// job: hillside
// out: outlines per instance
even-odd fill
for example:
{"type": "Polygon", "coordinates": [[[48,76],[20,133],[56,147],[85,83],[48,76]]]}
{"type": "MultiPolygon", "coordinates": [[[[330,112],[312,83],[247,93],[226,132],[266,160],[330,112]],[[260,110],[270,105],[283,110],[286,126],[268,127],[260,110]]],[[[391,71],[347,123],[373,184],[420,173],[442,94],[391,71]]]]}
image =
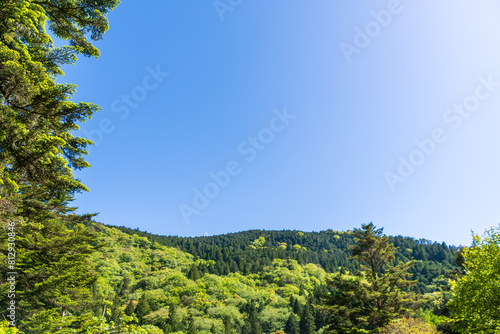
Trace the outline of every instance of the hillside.
{"type": "MultiPolygon", "coordinates": [[[[338,232],[331,230],[316,232],[306,232],[286,230],[278,231],[253,230],[214,236],[192,237],[162,236],[123,227],[112,227],[128,234],[142,236],[153,242],[178,249],[193,255],[197,259],[216,262],[197,268],[202,273],[209,273],[219,275],[226,275],[230,273],[241,273],[245,275],[251,273],[258,273],[271,264],[276,259],[292,259],[301,265],[310,263],[318,265],[328,273],[336,272],[341,268],[351,271],[359,271],[359,263],[350,260],[350,248],[354,243],[354,237],[348,232],[338,232]]],[[[418,261],[410,271],[418,281],[418,286],[421,293],[434,292],[437,287],[432,283],[436,279],[455,269],[455,251],[459,248],[422,239],[418,240],[408,237],[397,236],[390,239],[393,244],[398,248],[396,252],[396,263],[409,261],[413,259],[418,261]]]]}
{"type": "Polygon", "coordinates": [[[226,275],[202,274],[198,271],[213,262],[196,259],[191,255],[172,247],[167,247],[134,233],[127,234],[117,229],[94,223],[93,228],[99,235],[99,242],[104,245],[101,251],[95,254],[93,259],[99,278],[95,285],[94,294],[96,298],[106,299],[112,302],[108,312],[110,321],[120,322],[120,310],[125,309],[125,313],[129,315],[133,313],[137,316],[139,324],[150,333],[160,333],[159,328],[166,333],[184,333],[194,326],[201,333],[253,333],[252,328],[259,327],[263,333],[270,333],[283,328],[290,317],[298,321],[305,308],[314,317],[315,325],[319,331],[324,325],[324,314],[311,306],[321,303],[320,297],[328,292],[325,283],[326,271],[312,263],[301,265],[297,261],[276,259],[258,273],[241,274],[237,272],[226,275]]]}
{"type": "MultiPolygon", "coordinates": [[[[324,280],[330,271],[355,271],[359,265],[349,259],[351,245],[355,244],[351,233],[328,231],[321,232],[271,231],[255,230],[210,237],[185,238],[160,236],[126,228],[93,224],[93,230],[99,234],[99,241],[103,246],[100,252],[95,253],[92,261],[99,276],[94,289],[94,298],[111,301],[108,311],[108,320],[120,323],[120,311],[137,316],[138,324],[150,333],[188,333],[195,327],[198,333],[272,333],[294,323],[298,326],[307,316],[317,333],[323,333],[327,315],[318,306],[323,305],[323,299],[330,291],[324,280]]],[[[401,237],[394,237],[390,239],[398,248],[397,261],[405,261],[415,258],[419,258],[412,272],[419,282],[417,290],[421,293],[440,293],[445,276],[453,269],[454,248],[441,244],[401,237]]]]}

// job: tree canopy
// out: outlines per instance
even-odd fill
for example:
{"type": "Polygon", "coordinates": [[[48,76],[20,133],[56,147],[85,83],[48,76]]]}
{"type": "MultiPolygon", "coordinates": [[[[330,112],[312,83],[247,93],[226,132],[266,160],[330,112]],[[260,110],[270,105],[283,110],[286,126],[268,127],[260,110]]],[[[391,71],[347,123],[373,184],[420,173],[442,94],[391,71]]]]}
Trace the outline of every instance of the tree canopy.
{"type": "Polygon", "coordinates": [[[73,169],[81,169],[89,166],[84,157],[87,153],[86,148],[91,142],[72,133],[79,129],[78,123],[90,118],[99,107],[91,103],[71,101],[76,85],[56,83],[57,77],[63,75],[62,65],[75,63],[78,55],[98,57],[99,51],[91,42],[101,38],[108,28],[106,14],[119,3],[114,0],[68,0],[54,1],[10,0],[0,2],[0,216],[2,244],[1,273],[1,302],[7,304],[7,272],[16,272],[16,313],[20,328],[38,332],[58,332],[67,327],[80,327],[92,295],[90,289],[97,278],[89,259],[90,254],[97,249],[96,238],[88,229],[91,215],[77,215],[69,205],[74,195],[87,189],[73,174],[73,169]],[[16,241],[9,244],[16,256],[15,266],[7,267],[7,233],[16,241]],[[68,41],[67,45],[56,47],[47,30],[51,30],[53,37],[68,41]]]}
{"type": "Polygon", "coordinates": [[[485,234],[483,238],[477,234],[473,235],[473,243],[471,247],[462,249],[464,274],[459,276],[452,284],[452,298],[449,304],[453,317],[457,322],[456,329],[462,333],[500,333],[500,300],[498,297],[500,294],[500,230],[497,228],[488,230],[485,234]]]}
{"type": "Polygon", "coordinates": [[[408,289],[416,283],[410,280],[408,270],[413,264],[413,260],[393,266],[395,247],[389,242],[389,238],[383,235],[383,230],[377,228],[372,223],[364,225],[359,229],[355,229],[353,233],[356,243],[352,250],[352,258],[362,262],[361,271],[354,274],[347,272],[334,274],[326,281],[334,291],[327,301],[327,309],[332,316],[329,329],[336,333],[372,333],[389,323],[392,319],[396,319],[406,314],[408,310],[416,302],[415,294],[408,289]]]}

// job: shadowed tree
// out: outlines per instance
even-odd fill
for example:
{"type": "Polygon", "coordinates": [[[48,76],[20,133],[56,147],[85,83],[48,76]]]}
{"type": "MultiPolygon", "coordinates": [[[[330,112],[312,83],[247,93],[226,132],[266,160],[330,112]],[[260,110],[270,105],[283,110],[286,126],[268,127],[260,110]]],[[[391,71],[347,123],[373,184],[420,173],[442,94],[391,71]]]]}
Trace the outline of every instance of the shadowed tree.
{"type": "Polygon", "coordinates": [[[300,330],[298,321],[297,321],[296,317],[292,312],[286,322],[284,330],[285,330],[285,333],[290,334],[300,334],[300,330]]]}
{"type": "Polygon", "coordinates": [[[336,273],[327,280],[327,284],[333,288],[333,292],[326,302],[326,309],[331,315],[329,329],[335,333],[373,333],[393,319],[401,317],[407,313],[410,308],[418,305],[416,295],[408,290],[415,282],[409,280],[408,269],[413,265],[413,261],[392,266],[395,257],[394,253],[396,249],[387,236],[383,235],[383,229],[378,229],[371,223],[354,230],[353,234],[355,238],[356,244],[352,249],[352,259],[362,262],[361,271],[354,275],[348,273],[336,273]]]}

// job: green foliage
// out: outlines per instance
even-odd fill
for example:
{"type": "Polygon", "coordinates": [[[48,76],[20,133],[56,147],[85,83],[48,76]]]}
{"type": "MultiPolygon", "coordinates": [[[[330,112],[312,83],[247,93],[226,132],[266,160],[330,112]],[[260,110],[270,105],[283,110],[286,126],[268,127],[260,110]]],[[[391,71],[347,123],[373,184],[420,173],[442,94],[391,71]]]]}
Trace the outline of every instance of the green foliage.
{"type": "Polygon", "coordinates": [[[354,259],[362,262],[361,271],[354,275],[337,273],[328,278],[327,283],[335,290],[327,302],[327,309],[332,315],[331,323],[329,328],[336,333],[373,333],[393,319],[397,319],[408,312],[408,307],[413,307],[416,302],[416,295],[407,290],[415,283],[408,279],[408,270],[413,262],[404,263],[393,266],[395,248],[390,242],[389,237],[382,235],[382,229],[377,229],[371,223],[354,230],[356,244],[351,252],[354,259]]]}
{"type": "Polygon", "coordinates": [[[304,308],[301,317],[299,325],[301,334],[311,334],[315,333],[315,327],[314,318],[312,312],[312,307],[309,302],[308,302],[304,308]]]}
{"type": "Polygon", "coordinates": [[[3,321],[1,322],[0,323],[0,334],[16,334],[20,333],[18,329],[14,327],[10,327],[7,321],[3,321]]]}
{"type": "Polygon", "coordinates": [[[473,243],[471,247],[463,249],[462,253],[464,261],[464,275],[458,277],[452,284],[452,298],[449,303],[449,307],[455,320],[457,321],[456,329],[462,333],[500,333],[500,306],[498,297],[500,293],[500,233],[499,229],[491,229],[485,233],[483,238],[477,235],[473,235],[473,243]]]}
{"type": "Polygon", "coordinates": [[[16,316],[21,320],[18,327],[29,332],[62,332],[69,328],[80,328],[92,315],[95,301],[90,290],[97,279],[89,259],[91,254],[97,250],[96,236],[88,230],[91,215],[77,215],[69,205],[75,194],[88,189],[73,175],[72,169],[80,169],[90,166],[83,158],[90,141],[73,135],[79,128],[77,123],[85,121],[99,108],[91,103],[75,103],[71,99],[75,91],[75,85],[55,83],[57,77],[63,74],[60,66],[74,63],[78,54],[97,57],[98,51],[90,41],[100,39],[108,27],[105,15],[118,4],[116,0],[81,1],[75,0],[48,1],[17,0],[1,2],[0,11],[0,232],[1,243],[0,288],[2,305],[6,303],[6,271],[17,271],[16,316]],[[7,229],[15,224],[16,269],[8,268],[5,258],[7,247],[7,229]],[[54,37],[69,41],[69,45],[56,47],[46,29],[48,24],[54,37]]]}
{"type": "MultiPolygon", "coordinates": [[[[270,266],[275,259],[287,260],[291,259],[297,261],[301,266],[309,263],[318,265],[328,273],[338,272],[340,268],[354,273],[360,269],[360,261],[352,260],[350,247],[355,244],[354,237],[351,233],[328,231],[317,232],[277,231],[254,230],[215,236],[196,238],[171,237],[155,235],[123,227],[117,227],[122,231],[128,234],[134,234],[148,238],[152,242],[180,249],[204,261],[204,265],[198,265],[198,269],[201,275],[208,273],[219,275],[238,272],[244,275],[261,272],[266,266],[270,266]],[[265,244],[260,242],[265,240],[265,244]]],[[[434,292],[435,288],[430,286],[435,278],[445,275],[456,268],[454,260],[457,247],[449,247],[443,243],[431,243],[425,239],[416,240],[412,238],[398,236],[388,238],[395,247],[395,262],[399,263],[414,260],[418,261],[408,270],[417,281],[418,288],[421,293],[434,292]]]]}
{"type": "Polygon", "coordinates": [[[290,334],[300,334],[300,330],[299,323],[298,323],[296,315],[292,314],[290,314],[289,318],[288,318],[284,329],[285,333],[290,334]]]}
{"type": "Polygon", "coordinates": [[[395,333],[402,334],[438,334],[439,332],[431,325],[420,319],[416,318],[408,318],[406,317],[396,321],[392,321],[381,329],[380,334],[391,334],[395,333]]]}

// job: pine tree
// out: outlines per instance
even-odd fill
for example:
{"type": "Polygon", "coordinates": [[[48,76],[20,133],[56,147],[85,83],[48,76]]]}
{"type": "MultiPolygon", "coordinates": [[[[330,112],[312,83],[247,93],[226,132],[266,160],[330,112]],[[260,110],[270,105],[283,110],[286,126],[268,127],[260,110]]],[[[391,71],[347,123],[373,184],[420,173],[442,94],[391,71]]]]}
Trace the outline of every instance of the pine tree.
{"type": "Polygon", "coordinates": [[[226,316],[223,321],[224,325],[224,334],[234,334],[235,332],[234,325],[231,318],[227,316],[226,316]]]}
{"type": "Polygon", "coordinates": [[[147,298],[146,293],[143,293],[135,309],[135,313],[141,324],[143,323],[143,318],[151,311],[148,299],[147,298]]]}
{"type": "Polygon", "coordinates": [[[300,316],[302,313],[302,308],[298,299],[295,299],[294,302],[293,309],[293,313],[295,313],[295,314],[300,316]]]}
{"type": "Polygon", "coordinates": [[[346,272],[334,274],[327,282],[333,290],[332,296],[326,302],[327,306],[326,310],[332,314],[329,330],[348,333],[372,333],[387,324],[390,320],[399,318],[406,314],[409,308],[418,304],[414,294],[407,290],[416,283],[408,279],[409,275],[408,269],[413,265],[412,261],[395,266],[391,265],[395,258],[395,246],[389,242],[389,238],[383,235],[383,229],[378,229],[371,223],[353,231],[356,243],[352,250],[352,259],[362,262],[361,271],[355,275],[346,272]]]}
{"type": "Polygon", "coordinates": [[[201,278],[201,276],[199,272],[198,267],[195,263],[193,263],[188,273],[187,277],[192,280],[197,280],[201,278]]]}
{"type": "Polygon", "coordinates": [[[258,311],[255,302],[253,302],[247,305],[247,312],[248,316],[246,324],[246,331],[244,331],[248,334],[261,334],[261,328],[260,323],[258,317],[258,311]]]}
{"type": "Polygon", "coordinates": [[[135,308],[134,304],[132,300],[130,300],[127,305],[124,312],[125,312],[126,315],[129,316],[133,314],[135,310],[135,308]]]}
{"type": "Polygon", "coordinates": [[[306,303],[302,313],[299,325],[300,325],[300,333],[303,334],[313,334],[315,331],[315,326],[314,317],[312,313],[312,307],[310,303],[306,303]]]}
{"type": "Polygon", "coordinates": [[[294,296],[292,295],[294,294],[290,295],[289,302],[289,306],[293,309],[294,304],[295,300],[294,296]]]}
{"type": "Polygon", "coordinates": [[[296,316],[292,313],[291,313],[285,325],[285,333],[290,334],[300,334],[300,330],[298,320],[297,322],[296,316]]]}
{"type": "MultiPolygon", "coordinates": [[[[80,169],[90,166],[83,158],[91,141],[72,135],[78,128],[77,123],[89,118],[98,108],[95,104],[70,101],[75,89],[74,85],[56,83],[56,78],[63,74],[60,66],[75,63],[78,54],[97,57],[99,52],[88,39],[99,40],[108,28],[106,14],[118,4],[118,0],[74,1],[25,0],[20,1],[2,1],[0,9],[0,238],[4,240],[6,228],[12,224],[16,226],[16,266],[18,291],[16,295],[16,314],[21,321],[17,328],[34,332],[58,332],[70,327],[74,328],[85,327],[85,318],[90,320],[92,305],[101,301],[94,301],[90,290],[97,278],[88,259],[96,249],[96,236],[89,229],[91,215],[77,215],[69,205],[75,194],[88,189],[73,175],[72,169],[80,169]],[[56,48],[46,28],[49,23],[53,36],[69,41],[69,45],[56,48]]],[[[6,266],[7,262],[0,258],[0,285],[5,286],[6,271],[14,271],[6,266]]],[[[0,255],[6,250],[2,243],[0,255]]],[[[5,302],[3,293],[0,302],[5,302]]]]}

